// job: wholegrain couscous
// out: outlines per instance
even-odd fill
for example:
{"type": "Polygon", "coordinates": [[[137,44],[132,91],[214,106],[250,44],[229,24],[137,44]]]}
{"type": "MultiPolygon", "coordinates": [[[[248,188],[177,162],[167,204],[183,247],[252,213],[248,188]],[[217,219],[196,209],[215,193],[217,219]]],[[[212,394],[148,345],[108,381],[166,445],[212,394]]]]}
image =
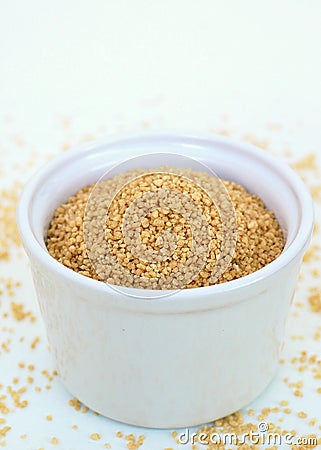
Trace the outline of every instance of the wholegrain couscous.
{"type": "Polygon", "coordinates": [[[124,173],[90,186],[85,186],[57,208],[49,225],[46,240],[47,249],[54,258],[67,267],[85,276],[119,286],[159,289],[188,288],[207,286],[239,278],[259,270],[279,256],[284,246],[283,233],[273,212],[267,209],[261,199],[236,183],[219,179],[211,174],[185,169],[158,168],[151,170],[138,169],[124,173]]]}

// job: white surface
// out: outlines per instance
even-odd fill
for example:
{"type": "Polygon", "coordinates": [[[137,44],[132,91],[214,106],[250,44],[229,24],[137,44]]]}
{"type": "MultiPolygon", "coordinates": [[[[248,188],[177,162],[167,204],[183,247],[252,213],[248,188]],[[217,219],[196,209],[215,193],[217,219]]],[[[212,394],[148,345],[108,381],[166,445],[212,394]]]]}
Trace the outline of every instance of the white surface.
{"type": "MultiPolygon", "coordinates": [[[[107,132],[152,127],[188,127],[201,130],[228,130],[238,137],[251,133],[259,142],[269,138],[271,151],[285,159],[285,150],[290,149],[293,153],[289,160],[296,160],[311,151],[318,152],[321,146],[321,85],[320,28],[321,6],[318,0],[244,1],[157,2],[55,1],[32,1],[25,2],[2,0],[0,4],[0,119],[1,183],[10,185],[15,179],[26,180],[43,161],[68,145],[107,132]],[[282,127],[267,127],[272,123],[279,123],[282,127]],[[31,157],[32,167],[27,164],[31,157]]],[[[53,370],[52,358],[48,353],[42,322],[15,321],[11,316],[8,298],[1,296],[1,313],[9,310],[9,318],[2,321],[1,342],[11,339],[10,352],[0,351],[0,382],[4,385],[1,394],[16,375],[20,380],[18,386],[27,386],[28,390],[22,397],[30,402],[26,409],[17,409],[6,416],[7,424],[13,428],[6,436],[7,448],[17,450],[34,450],[39,448],[69,450],[93,448],[102,449],[105,442],[110,442],[113,449],[126,449],[126,440],[115,438],[115,431],[140,435],[143,431],[92,415],[74,411],[68,404],[70,396],[55,379],[50,390],[45,389],[46,380],[41,373],[42,369],[53,370]],[[19,360],[35,364],[34,385],[26,383],[28,370],[17,368],[19,360]],[[30,344],[36,335],[42,339],[35,350],[30,350],[30,344]],[[102,433],[102,440],[94,442],[89,437],[92,432],[102,433]],[[51,436],[57,436],[59,444],[55,447],[50,444],[51,436]],[[53,414],[53,422],[44,420],[47,414],[53,414]],[[44,386],[41,392],[34,392],[35,385],[44,386]],[[78,431],[70,428],[75,422],[79,425],[78,431]],[[28,435],[26,439],[19,438],[24,432],[28,435]],[[12,326],[14,333],[5,331],[12,326]]],[[[287,337],[284,353],[285,360],[272,384],[251,407],[259,414],[261,408],[277,406],[281,400],[288,400],[292,413],[276,413],[268,418],[275,422],[282,416],[284,421],[280,423],[284,429],[296,429],[299,435],[314,432],[320,436],[320,396],[316,391],[321,382],[314,378],[313,366],[300,373],[291,361],[303,351],[320,356],[320,342],[312,338],[321,323],[320,314],[310,312],[307,300],[309,285],[320,286],[320,280],[312,276],[311,271],[319,263],[313,262],[304,268],[304,279],[300,282],[287,327],[287,337]],[[302,380],[304,397],[296,397],[284,381],[287,376],[292,383],[302,380]],[[297,411],[306,411],[308,419],[298,419],[297,411]],[[314,416],[319,420],[313,427],[307,424],[314,416]]],[[[39,317],[38,309],[26,259],[21,257],[0,265],[1,276],[10,276],[22,281],[22,287],[17,290],[16,301],[22,302],[39,317]]],[[[148,430],[143,448],[158,450],[176,445],[169,431],[148,430]]],[[[305,176],[310,185],[319,183],[319,175],[306,170],[305,176]]],[[[320,222],[320,209],[318,205],[317,217],[320,222]]]]}

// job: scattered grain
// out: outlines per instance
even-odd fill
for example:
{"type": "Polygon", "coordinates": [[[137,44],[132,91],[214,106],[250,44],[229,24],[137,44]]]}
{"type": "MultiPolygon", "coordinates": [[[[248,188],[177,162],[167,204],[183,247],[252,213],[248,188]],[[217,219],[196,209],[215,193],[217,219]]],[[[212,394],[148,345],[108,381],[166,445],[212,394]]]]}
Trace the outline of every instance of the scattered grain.
{"type": "Polygon", "coordinates": [[[136,450],[142,446],[144,442],[145,438],[145,435],[140,435],[137,439],[133,434],[129,434],[125,436],[125,440],[127,441],[127,446],[128,450],[136,450]]]}
{"type": "Polygon", "coordinates": [[[320,290],[316,287],[312,287],[310,290],[310,294],[308,298],[308,299],[310,306],[311,311],[316,312],[321,312],[321,290],[320,290]]]}
{"type": "Polygon", "coordinates": [[[18,200],[21,190],[21,183],[14,183],[12,187],[8,189],[1,189],[0,192],[0,260],[8,261],[10,258],[10,253],[12,250],[13,246],[17,246],[21,245],[20,239],[16,222],[16,209],[18,200]]]}
{"type": "Polygon", "coordinates": [[[37,345],[40,341],[40,337],[36,336],[38,337],[35,337],[30,346],[32,348],[30,349],[35,349],[37,345]]]}
{"type": "Polygon", "coordinates": [[[90,437],[92,440],[97,441],[101,439],[102,435],[98,433],[92,433],[90,436],[90,437]]]}
{"type": "Polygon", "coordinates": [[[68,401],[69,405],[73,407],[76,411],[80,411],[82,406],[82,404],[77,398],[73,398],[68,401]]]}
{"type": "Polygon", "coordinates": [[[0,429],[0,435],[1,437],[5,437],[7,434],[11,429],[11,427],[10,426],[6,426],[0,429]]]}
{"type": "Polygon", "coordinates": [[[318,166],[317,161],[317,157],[316,153],[311,152],[292,164],[292,167],[296,170],[300,171],[305,170],[317,171],[318,166]]]}
{"type": "MultiPolygon", "coordinates": [[[[288,401],[284,400],[283,399],[280,403],[281,406],[286,406],[290,403],[288,401]]],[[[286,382],[289,380],[285,379],[283,380],[286,382]]]]}
{"type": "Polygon", "coordinates": [[[296,390],[293,392],[296,397],[303,397],[303,395],[302,391],[297,389],[298,390],[296,390]]]}
{"type": "Polygon", "coordinates": [[[316,244],[312,244],[305,254],[303,258],[303,261],[304,263],[308,263],[313,261],[317,261],[321,258],[319,256],[320,246],[316,244]]]}

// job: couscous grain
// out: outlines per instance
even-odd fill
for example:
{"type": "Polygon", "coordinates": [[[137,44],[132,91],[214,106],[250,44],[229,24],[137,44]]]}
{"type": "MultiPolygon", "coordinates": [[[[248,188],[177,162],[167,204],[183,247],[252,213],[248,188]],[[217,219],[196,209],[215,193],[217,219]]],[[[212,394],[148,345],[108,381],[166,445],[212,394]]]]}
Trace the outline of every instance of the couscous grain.
{"type": "Polygon", "coordinates": [[[155,289],[189,288],[207,286],[232,280],[253,273],[271,262],[280,255],[284,246],[284,236],[274,213],[268,210],[261,199],[235,183],[218,179],[212,175],[187,169],[158,168],[153,170],[134,170],[103,181],[95,185],[82,188],[64,204],[57,208],[48,228],[46,243],[49,253],[62,264],[83,275],[115,285],[155,289]]]}

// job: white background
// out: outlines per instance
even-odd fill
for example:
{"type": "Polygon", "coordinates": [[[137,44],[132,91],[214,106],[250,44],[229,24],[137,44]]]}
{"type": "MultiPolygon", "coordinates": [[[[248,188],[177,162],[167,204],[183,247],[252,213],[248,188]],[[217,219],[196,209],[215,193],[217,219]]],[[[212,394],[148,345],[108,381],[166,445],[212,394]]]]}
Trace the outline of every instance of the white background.
{"type": "MultiPolygon", "coordinates": [[[[311,152],[321,152],[321,3],[317,0],[227,0],[97,1],[0,0],[0,161],[3,172],[1,184],[9,186],[16,180],[25,181],[42,162],[72,144],[106,133],[149,128],[182,128],[230,133],[239,139],[248,138],[268,146],[271,151],[292,162],[311,152]],[[31,159],[33,164],[24,164],[31,159]]],[[[5,439],[10,450],[29,450],[57,448],[64,450],[103,449],[106,441],[115,449],[126,449],[126,441],[115,438],[115,432],[142,434],[141,430],[125,426],[94,415],[77,413],[68,405],[69,395],[55,379],[51,390],[35,393],[31,385],[23,398],[28,398],[29,406],[23,410],[17,409],[5,417],[12,428],[5,439]],[[103,436],[102,441],[90,441],[89,434],[99,431],[103,436]],[[51,436],[57,436],[59,444],[55,447],[50,444],[51,436]],[[45,421],[46,414],[53,414],[53,422],[45,421]],[[71,424],[79,424],[78,431],[72,430],[71,424]]],[[[316,394],[316,388],[321,385],[309,370],[300,375],[289,361],[303,350],[320,354],[320,342],[313,340],[313,334],[321,324],[321,315],[310,312],[307,301],[308,286],[320,284],[319,280],[312,279],[309,271],[316,265],[305,268],[305,277],[301,284],[289,319],[284,357],[286,361],[271,386],[251,407],[258,413],[262,407],[278,406],[281,400],[288,399],[292,412],[269,417],[275,422],[283,416],[282,428],[296,429],[299,435],[314,432],[321,436],[320,421],[314,426],[308,426],[309,419],[320,416],[321,395],[316,394]],[[282,379],[304,380],[304,397],[298,399],[282,379]],[[303,410],[310,416],[306,420],[298,419],[297,412],[303,410]]],[[[10,316],[5,325],[13,327],[11,353],[0,353],[0,382],[6,387],[15,376],[20,377],[19,386],[25,385],[26,372],[19,372],[18,361],[35,362],[35,384],[42,382],[41,369],[53,370],[53,361],[48,353],[41,318],[34,324],[14,321],[10,316]],[[36,351],[18,340],[23,335],[28,343],[38,334],[41,339],[36,351]]],[[[2,276],[11,276],[24,282],[16,296],[39,316],[26,259],[13,259],[8,263],[0,262],[2,276]]],[[[142,448],[157,450],[176,445],[169,431],[145,431],[146,441],[142,448]]],[[[3,298],[0,312],[7,310],[9,303],[3,298]]],[[[7,331],[0,330],[1,343],[7,339],[7,331]]]]}

